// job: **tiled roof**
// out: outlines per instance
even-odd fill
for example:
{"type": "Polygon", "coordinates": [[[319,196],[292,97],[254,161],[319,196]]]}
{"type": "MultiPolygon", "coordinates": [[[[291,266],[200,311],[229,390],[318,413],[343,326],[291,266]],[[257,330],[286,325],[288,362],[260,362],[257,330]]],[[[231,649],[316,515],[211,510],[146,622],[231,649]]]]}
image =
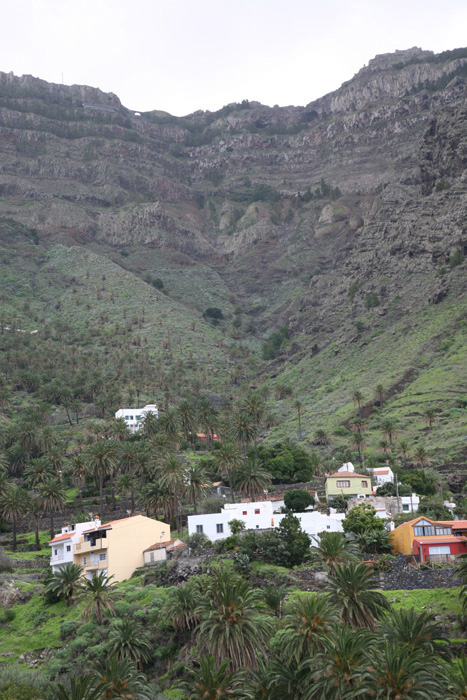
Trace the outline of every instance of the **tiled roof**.
{"type": "Polygon", "coordinates": [[[74,533],[67,533],[55,536],[50,542],[49,540],[49,544],[68,539],[71,539],[72,535],[77,533],[72,532],[74,533]]]}
{"type": "Polygon", "coordinates": [[[373,474],[381,475],[388,474],[389,474],[389,469],[373,469],[373,474]]]}
{"type": "Polygon", "coordinates": [[[422,536],[414,538],[414,540],[422,544],[440,544],[444,542],[457,542],[461,541],[465,542],[467,541],[467,537],[462,536],[446,535],[440,535],[436,536],[422,536]]]}
{"type": "MultiPolygon", "coordinates": [[[[450,525],[452,526],[462,521],[451,521],[453,520],[445,521],[436,521],[424,515],[420,515],[415,518],[405,522],[399,525],[397,529],[406,525],[413,524],[421,520],[425,520],[434,525],[450,525]]],[[[467,522],[466,520],[461,522],[467,522]]]]}
{"type": "Polygon", "coordinates": [[[353,472],[341,471],[343,472],[337,472],[332,474],[325,478],[338,478],[343,477],[347,478],[352,477],[367,479],[371,479],[370,478],[369,476],[353,472]]]}
{"type": "Polygon", "coordinates": [[[186,545],[181,541],[176,545],[177,540],[169,540],[169,541],[158,543],[151,546],[142,551],[147,552],[157,550],[165,548],[168,549],[177,549],[186,545]]]}
{"type": "Polygon", "coordinates": [[[129,516],[131,517],[123,518],[119,519],[102,524],[98,527],[96,528],[92,528],[83,532],[83,534],[88,534],[97,531],[105,529],[107,529],[117,523],[130,520],[134,518],[140,516],[129,516]]]}
{"type": "Polygon", "coordinates": [[[455,529],[467,529],[467,520],[460,520],[458,521],[454,521],[452,525],[452,528],[455,529]]]}

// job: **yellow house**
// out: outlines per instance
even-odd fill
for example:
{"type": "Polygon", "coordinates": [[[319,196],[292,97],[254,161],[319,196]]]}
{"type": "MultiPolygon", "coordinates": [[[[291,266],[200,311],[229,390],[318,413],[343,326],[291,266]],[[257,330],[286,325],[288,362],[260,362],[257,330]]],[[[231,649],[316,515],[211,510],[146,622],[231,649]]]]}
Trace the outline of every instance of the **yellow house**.
{"type": "Polygon", "coordinates": [[[86,577],[91,578],[94,571],[105,571],[108,576],[114,576],[114,581],[121,581],[129,578],[135,569],[144,565],[144,550],[154,545],[170,541],[170,525],[141,515],[137,515],[103,524],[96,520],[94,527],[83,532],[78,541],[73,548],[73,562],[82,566],[86,577]]]}
{"type": "Polygon", "coordinates": [[[325,489],[327,499],[338,496],[348,496],[352,497],[361,496],[371,496],[372,492],[371,477],[353,472],[347,471],[341,471],[330,475],[326,478],[325,489]]]}
{"type": "Polygon", "coordinates": [[[420,516],[398,526],[390,534],[393,546],[393,552],[409,555],[414,553],[413,542],[415,538],[444,538],[452,535],[454,521],[435,521],[425,516],[420,516]]]}

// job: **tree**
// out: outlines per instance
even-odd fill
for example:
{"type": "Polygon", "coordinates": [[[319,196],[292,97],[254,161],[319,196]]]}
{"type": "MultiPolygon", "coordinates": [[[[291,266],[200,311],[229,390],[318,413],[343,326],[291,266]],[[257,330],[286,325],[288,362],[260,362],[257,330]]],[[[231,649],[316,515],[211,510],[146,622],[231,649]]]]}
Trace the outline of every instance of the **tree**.
{"type": "Polygon", "coordinates": [[[365,502],[356,506],[349,511],[343,522],[343,528],[346,533],[348,532],[356,534],[360,534],[367,531],[378,530],[385,530],[385,525],[384,520],[380,518],[376,515],[376,509],[371,505],[365,502]]]}
{"type": "Polygon", "coordinates": [[[263,589],[263,598],[266,605],[276,617],[281,618],[283,605],[286,596],[288,592],[286,585],[279,585],[279,586],[270,584],[263,589]]]}
{"type": "Polygon", "coordinates": [[[303,408],[303,404],[299,399],[295,400],[293,405],[297,412],[298,418],[298,428],[299,426],[298,436],[299,440],[302,440],[301,423],[301,412],[303,408]]]}
{"type": "Polygon", "coordinates": [[[253,437],[254,442],[255,458],[258,459],[257,441],[257,437],[263,417],[265,413],[265,404],[262,396],[258,393],[251,393],[243,403],[243,408],[251,417],[256,427],[253,437]]]}
{"type": "Polygon", "coordinates": [[[72,563],[68,563],[55,572],[47,582],[46,587],[46,592],[65,599],[67,607],[73,605],[73,596],[81,587],[80,582],[80,578],[84,569],[77,564],[72,563]]]}
{"type": "Polygon", "coordinates": [[[445,506],[441,497],[426,497],[421,500],[417,511],[417,515],[425,515],[434,520],[452,520],[452,512],[445,506]]]}
{"type": "Polygon", "coordinates": [[[364,400],[364,394],[359,390],[355,390],[353,393],[352,397],[353,401],[357,404],[359,416],[361,417],[361,407],[364,400]]]}
{"type": "Polygon", "coordinates": [[[431,407],[430,407],[425,410],[423,415],[426,420],[427,421],[429,426],[429,430],[432,430],[433,425],[436,420],[437,416],[437,412],[435,408],[431,407]]]}
{"type": "Polygon", "coordinates": [[[179,405],[177,409],[180,424],[184,432],[185,440],[188,441],[188,435],[194,431],[196,426],[196,412],[194,404],[187,400],[183,400],[179,405]]]}
{"type": "Polygon", "coordinates": [[[114,655],[110,655],[106,660],[103,669],[96,672],[96,679],[100,686],[101,698],[107,698],[115,700],[152,700],[153,696],[147,683],[146,677],[136,669],[136,667],[127,659],[120,660],[114,655]]]}
{"type": "Polygon", "coordinates": [[[319,534],[319,542],[317,546],[311,546],[311,552],[317,555],[327,568],[332,570],[336,564],[356,559],[357,551],[356,547],[353,541],[347,538],[339,532],[331,532],[325,531],[319,534]]]}
{"type": "Polygon", "coordinates": [[[250,589],[247,582],[226,567],[220,567],[212,572],[206,592],[197,610],[203,619],[198,629],[198,640],[201,648],[214,657],[216,667],[219,667],[223,660],[230,657],[233,670],[243,667],[253,668],[257,665],[258,652],[266,654],[266,645],[273,626],[271,618],[262,614],[262,603],[260,593],[250,589]]]}
{"type": "Polygon", "coordinates": [[[380,407],[382,408],[383,406],[384,401],[387,395],[387,392],[383,384],[380,383],[376,385],[374,393],[375,394],[375,398],[378,402],[380,407]]]}
{"type": "Polygon", "coordinates": [[[377,621],[391,608],[387,599],[380,592],[371,589],[376,586],[371,569],[366,563],[347,563],[345,564],[337,564],[332,571],[328,583],[329,600],[340,610],[343,621],[353,627],[367,627],[373,630],[377,621]]]}
{"type": "Polygon", "coordinates": [[[301,595],[288,605],[283,619],[283,625],[285,632],[282,638],[282,649],[286,658],[295,657],[297,662],[314,655],[323,645],[325,636],[331,632],[333,626],[337,621],[337,613],[326,596],[319,596],[301,595]]]}
{"type": "Polygon", "coordinates": [[[189,500],[193,505],[193,513],[196,515],[198,511],[197,506],[198,501],[202,501],[204,497],[208,495],[211,490],[211,487],[208,482],[209,481],[205,470],[202,464],[198,461],[190,464],[186,473],[189,500]]]}
{"type": "Polygon", "coordinates": [[[227,475],[229,483],[231,496],[231,502],[234,503],[235,501],[233,485],[233,475],[242,463],[242,458],[239,449],[231,442],[226,442],[221,444],[219,449],[215,452],[213,460],[214,465],[217,471],[223,476],[227,475]]]}
{"type": "Polygon", "coordinates": [[[258,431],[258,428],[255,422],[249,413],[245,410],[240,410],[233,414],[231,425],[231,432],[234,440],[240,443],[243,451],[243,456],[244,464],[246,464],[246,447],[251,442],[258,431]]]}
{"type": "Polygon", "coordinates": [[[15,552],[17,548],[17,526],[18,520],[27,512],[27,499],[25,491],[15,484],[9,483],[0,497],[0,511],[1,517],[12,522],[12,529],[13,539],[12,548],[15,552]]]}
{"type": "Polygon", "coordinates": [[[144,663],[148,662],[152,655],[152,645],[148,636],[142,629],[131,620],[127,619],[122,619],[117,621],[110,631],[107,645],[109,652],[115,654],[119,660],[127,659],[135,663],[137,667],[141,669],[144,663]]]}
{"type": "Polygon", "coordinates": [[[358,451],[359,456],[359,460],[361,464],[363,469],[365,469],[365,464],[364,455],[363,451],[366,446],[366,444],[362,434],[357,432],[353,434],[351,442],[351,447],[356,447],[358,451]]]}
{"type": "Polygon", "coordinates": [[[63,485],[59,479],[52,477],[44,481],[39,488],[38,497],[43,510],[50,512],[50,538],[54,539],[54,512],[57,510],[62,511],[65,505],[66,499],[66,492],[63,485]]]}
{"type": "Polygon", "coordinates": [[[424,467],[429,466],[430,462],[427,451],[423,446],[418,446],[414,453],[415,460],[415,464],[420,465],[418,466],[424,467]]]}
{"type": "Polygon", "coordinates": [[[230,529],[232,535],[235,536],[239,534],[240,532],[244,531],[246,527],[246,523],[243,521],[239,519],[233,519],[227,523],[230,529]]]}
{"type": "Polygon", "coordinates": [[[201,616],[198,610],[201,601],[201,597],[199,587],[193,578],[185,584],[173,590],[169,599],[164,607],[164,613],[167,619],[171,620],[172,626],[177,631],[193,629],[198,625],[201,620],[201,616]]]}
{"type": "Polygon", "coordinates": [[[287,514],[282,518],[279,526],[277,529],[277,533],[280,539],[286,544],[287,552],[288,566],[290,567],[301,564],[309,555],[311,542],[309,536],[301,528],[300,520],[291,514],[287,514]]]}
{"type": "Polygon", "coordinates": [[[396,434],[396,425],[394,421],[389,418],[385,418],[381,423],[381,428],[383,435],[387,437],[391,446],[393,445],[393,440],[396,434]]]}
{"type": "Polygon", "coordinates": [[[179,456],[172,454],[164,459],[159,470],[160,478],[160,482],[162,486],[167,488],[173,495],[173,513],[176,523],[177,531],[181,533],[181,519],[179,509],[179,496],[183,491],[185,487],[186,470],[186,466],[184,462],[179,456]]]}
{"type": "Polygon", "coordinates": [[[402,456],[403,462],[405,467],[407,465],[407,461],[410,450],[409,443],[405,440],[401,440],[399,443],[399,450],[402,456]]]}
{"type": "Polygon", "coordinates": [[[100,500],[100,506],[101,518],[103,511],[103,487],[104,479],[112,473],[116,466],[117,462],[117,451],[115,445],[109,440],[99,440],[93,445],[89,447],[85,455],[85,461],[88,468],[99,482],[100,500]]]}
{"type": "Polygon", "coordinates": [[[410,484],[414,492],[421,495],[433,495],[436,491],[437,480],[435,476],[421,469],[412,469],[407,473],[403,473],[400,477],[403,483],[407,483],[410,484]]]}
{"type": "Polygon", "coordinates": [[[181,687],[185,692],[184,697],[188,700],[227,700],[232,697],[232,691],[231,689],[236,677],[236,673],[228,672],[228,668],[231,662],[230,658],[223,659],[217,667],[215,657],[210,655],[200,657],[199,670],[190,669],[190,679],[182,682],[181,687]]]}
{"type": "Polygon", "coordinates": [[[316,445],[330,446],[330,439],[326,430],[322,429],[319,429],[315,431],[313,444],[316,445]]]}
{"type": "Polygon", "coordinates": [[[52,700],[102,700],[102,687],[96,680],[95,673],[88,673],[88,674],[70,678],[70,689],[59,683],[51,689],[52,695],[52,700]]]}
{"type": "Polygon", "coordinates": [[[402,646],[396,642],[389,642],[384,645],[379,653],[373,655],[373,671],[371,680],[369,684],[369,697],[375,697],[379,700],[390,698],[408,698],[415,700],[436,700],[447,697],[445,685],[443,681],[443,669],[435,657],[427,655],[420,650],[411,651],[407,646],[402,646]]]}
{"type": "Polygon", "coordinates": [[[120,596],[119,592],[115,590],[110,582],[113,576],[108,577],[106,571],[93,571],[91,579],[85,579],[84,584],[78,595],[79,601],[84,603],[82,614],[83,618],[88,618],[95,617],[98,624],[102,624],[103,619],[105,614],[116,615],[115,603],[120,596]]]}
{"type": "Polygon", "coordinates": [[[284,501],[285,507],[293,512],[303,512],[310,505],[314,502],[313,497],[307,491],[301,490],[290,490],[285,493],[284,497],[284,501]]]}
{"type": "Polygon", "coordinates": [[[406,647],[411,651],[418,649],[426,654],[434,654],[438,655],[447,649],[448,640],[442,624],[430,613],[426,611],[417,612],[412,608],[410,609],[391,610],[389,619],[382,623],[382,629],[385,639],[398,645],[406,647]]]}
{"type": "Polygon", "coordinates": [[[244,497],[249,498],[253,501],[259,498],[264,498],[264,494],[270,489],[272,484],[270,474],[262,467],[260,462],[254,459],[250,459],[238,471],[236,477],[236,485],[244,497]]]}

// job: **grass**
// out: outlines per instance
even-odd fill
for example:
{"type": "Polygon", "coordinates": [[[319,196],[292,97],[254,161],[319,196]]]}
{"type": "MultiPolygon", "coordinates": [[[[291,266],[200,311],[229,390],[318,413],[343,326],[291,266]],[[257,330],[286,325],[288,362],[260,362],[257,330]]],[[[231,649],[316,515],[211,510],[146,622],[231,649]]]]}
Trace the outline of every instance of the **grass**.
{"type": "Polygon", "coordinates": [[[457,615],[461,613],[461,607],[459,599],[459,588],[444,588],[442,589],[419,589],[411,591],[398,590],[386,591],[381,591],[384,596],[389,600],[395,609],[408,609],[413,608],[418,613],[424,611],[429,611],[441,616],[452,615],[457,615]]]}
{"type": "MultiPolygon", "coordinates": [[[[38,557],[50,557],[51,551],[49,546],[50,536],[50,531],[39,531],[39,538],[41,546],[40,550],[27,551],[23,552],[19,551],[15,552],[10,548],[5,548],[6,553],[13,559],[24,561],[27,560],[34,560],[38,557]]],[[[18,537],[18,544],[25,543],[30,545],[35,543],[35,533],[27,533],[18,537]]]]}

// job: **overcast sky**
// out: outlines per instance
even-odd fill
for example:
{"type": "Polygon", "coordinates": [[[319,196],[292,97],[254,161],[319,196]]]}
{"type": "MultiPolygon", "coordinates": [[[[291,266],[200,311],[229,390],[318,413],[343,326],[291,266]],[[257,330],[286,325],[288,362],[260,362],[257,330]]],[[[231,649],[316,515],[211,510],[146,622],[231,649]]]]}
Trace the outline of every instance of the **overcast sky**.
{"type": "Polygon", "coordinates": [[[467,45],[467,0],[75,0],[3,0],[0,28],[0,70],[18,75],[31,74],[51,82],[91,85],[117,94],[125,106],[140,111],[160,109],[179,116],[201,109],[215,110],[228,103],[245,99],[256,100],[269,105],[303,105],[337,88],[377,54],[417,46],[437,52],[467,45]]]}

